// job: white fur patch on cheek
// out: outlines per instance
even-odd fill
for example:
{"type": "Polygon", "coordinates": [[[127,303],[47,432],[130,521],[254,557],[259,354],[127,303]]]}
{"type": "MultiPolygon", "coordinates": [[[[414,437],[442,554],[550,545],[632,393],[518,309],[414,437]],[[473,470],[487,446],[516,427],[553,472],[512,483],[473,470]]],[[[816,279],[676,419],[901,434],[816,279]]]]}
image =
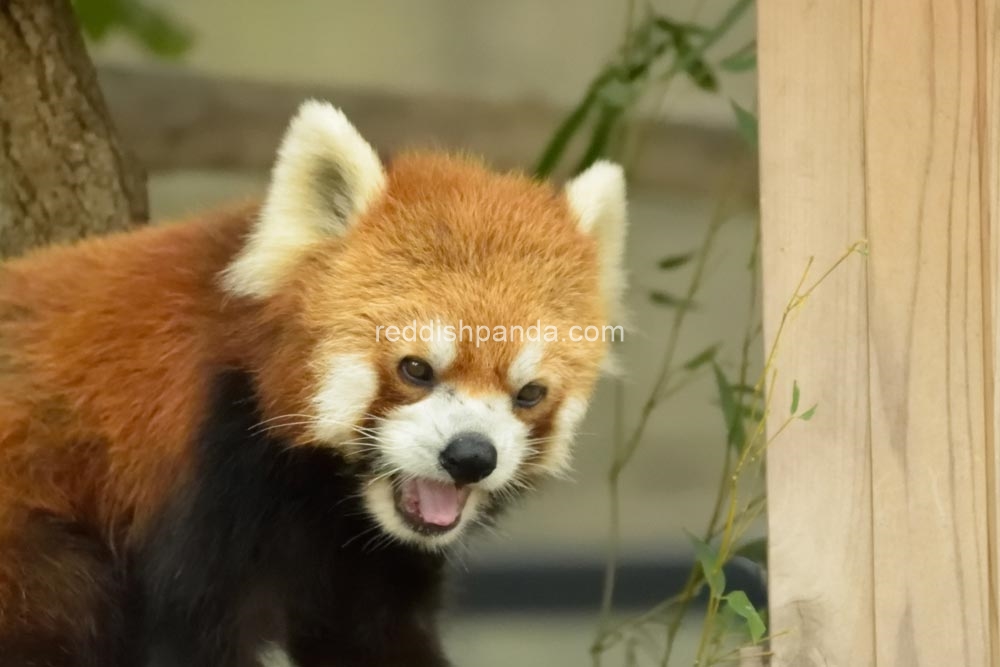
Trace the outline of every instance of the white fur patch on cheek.
{"type": "Polygon", "coordinates": [[[565,474],[569,470],[572,451],[572,444],[579,426],[586,414],[588,402],[582,398],[572,396],[567,398],[559,409],[555,417],[553,430],[549,446],[544,453],[541,464],[549,473],[557,476],[565,474]]]}
{"type": "Polygon", "coordinates": [[[409,475],[447,481],[451,479],[439,462],[440,454],[450,440],[461,433],[474,432],[488,436],[497,451],[497,463],[494,472],[477,484],[489,490],[497,489],[509,483],[527,454],[526,441],[529,429],[512,413],[509,397],[505,395],[483,396],[469,396],[456,389],[442,386],[434,390],[431,395],[421,401],[398,408],[386,415],[380,423],[378,441],[380,451],[387,469],[409,475]]]}
{"type": "Polygon", "coordinates": [[[312,426],[312,434],[317,440],[331,444],[356,437],[357,428],[377,394],[378,378],[374,366],[360,354],[342,354],[333,356],[321,381],[320,389],[312,401],[317,422],[312,426]]]}
{"type": "Polygon", "coordinates": [[[291,658],[285,650],[273,642],[267,642],[258,653],[257,660],[259,667],[296,667],[296,663],[291,658]]]}
{"type": "Polygon", "coordinates": [[[507,379],[510,387],[516,391],[533,380],[537,379],[544,353],[544,342],[529,340],[524,343],[508,369],[507,379]]]}

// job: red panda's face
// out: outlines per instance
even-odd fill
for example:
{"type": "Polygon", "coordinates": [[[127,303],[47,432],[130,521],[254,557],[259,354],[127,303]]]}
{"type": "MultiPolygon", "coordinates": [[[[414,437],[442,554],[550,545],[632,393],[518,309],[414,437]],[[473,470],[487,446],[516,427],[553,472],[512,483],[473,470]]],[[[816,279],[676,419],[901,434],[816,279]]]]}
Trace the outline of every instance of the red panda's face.
{"type": "Polygon", "coordinates": [[[619,264],[624,218],[620,169],[602,163],[577,179],[563,193],[523,177],[493,174],[474,162],[439,156],[416,155],[400,158],[385,172],[369,147],[334,109],[313,102],[303,108],[284,142],[267,203],[245,249],[225,274],[226,288],[237,294],[280,301],[292,309],[299,333],[280,356],[279,367],[296,357],[307,376],[293,390],[276,380],[280,367],[263,373],[265,401],[279,413],[305,415],[295,437],[298,442],[335,447],[358,466],[365,508],[387,535],[428,548],[444,547],[475,522],[487,520],[505,501],[544,477],[566,472],[573,433],[583,416],[611,339],[610,318],[622,291],[619,264]]]}

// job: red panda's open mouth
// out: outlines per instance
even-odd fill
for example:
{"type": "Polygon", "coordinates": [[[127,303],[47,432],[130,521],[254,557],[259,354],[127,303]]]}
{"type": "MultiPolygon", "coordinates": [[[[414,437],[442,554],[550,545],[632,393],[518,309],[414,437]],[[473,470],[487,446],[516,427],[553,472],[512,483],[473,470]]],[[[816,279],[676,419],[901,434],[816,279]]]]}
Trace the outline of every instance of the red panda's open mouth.
{"type": "Polygon", "coordinates": [[[470,494],[470,487],[459,487],[454,484],[426,478],[412,478],[396,484],[394,494],[396,509],[410,527],[422,533],[439,534],[447,532],[456,527],[461,519],[461,515],[470,494]]]}

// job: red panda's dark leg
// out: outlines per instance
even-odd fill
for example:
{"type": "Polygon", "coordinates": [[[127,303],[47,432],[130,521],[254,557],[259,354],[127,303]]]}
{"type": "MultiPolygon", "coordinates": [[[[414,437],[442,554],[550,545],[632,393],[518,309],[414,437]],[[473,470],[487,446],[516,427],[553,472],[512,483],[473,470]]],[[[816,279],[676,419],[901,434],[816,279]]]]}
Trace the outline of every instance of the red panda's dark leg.
{"type": "Polygon", "coordinates": [[[0,519],[0,664],[40,667],[109,667],[117,665],[123,619],[113,562],[106,548],[95,536],[89,535],[76,524],[47,514],[20,512],[4,512],[0,519]]]}

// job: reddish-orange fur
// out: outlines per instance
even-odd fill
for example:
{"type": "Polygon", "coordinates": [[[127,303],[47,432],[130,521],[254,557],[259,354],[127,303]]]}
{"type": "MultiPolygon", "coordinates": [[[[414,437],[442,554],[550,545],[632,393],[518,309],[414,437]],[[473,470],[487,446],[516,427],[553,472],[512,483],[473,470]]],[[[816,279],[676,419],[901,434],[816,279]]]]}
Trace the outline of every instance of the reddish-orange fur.
{"type": "Polygon", "coordinates": [[[0,272],[0,507],[15,505],[93,522],[107,529],[124,528],[134,514],[141,516],[153,509],[181,471],[184,445],[199,417],[207,365],[225,360],[223,304],[212,277],[228,263],[247,224],[245,213],[94,239],[76,246],[46,250],[6,264],[0,272]]]}
{"type": "MultiPolygon", "coordinates": [[[[399,158],[388,172],[387,193],[340,239],[333,238],[310,251],[278,296],[261,305],[222,294],[217,277],[238,251],[256,211],[254,207],[38,252],[0,267],[0,601],[19,576],[3,558],[3,546],[16,533],[26,511],[41,511],[94,527],[112,547],[137,535],[187,469],[189,439],[201,420],[210,375],[227,366],[247,367],[256,375],[266,415],[306,412],[317,383],[310,361],[330,349],[368,354],[384,369],[379,403],[417,400],[391,370],[406,344],[375,343],[375,326],[441,317],[486,325],[534,324],[538,318],[560,327],[604,323],[606,304],[600,302],[594,240],[579,231],[563,196],[522,176],[497,177],[479,165],[452,158],[416,155],[399,158]],[[473,284],[458,277],[472,267],[479,272],[473,284]]],[[[553,346],[546,365],[559,380],[557,393],[547,407],[521,416],[545,430],[567,386],[586,394],[596,379],[604,345],[596,342],[553,346]]],[[[519,345],[492,344],[477,348],[465,342],[448,375],[467,388],[508,390],[504,374],[519,345]]],[[[288,430],[299,441],[307,437],[301,427],[288,430]]]]}

